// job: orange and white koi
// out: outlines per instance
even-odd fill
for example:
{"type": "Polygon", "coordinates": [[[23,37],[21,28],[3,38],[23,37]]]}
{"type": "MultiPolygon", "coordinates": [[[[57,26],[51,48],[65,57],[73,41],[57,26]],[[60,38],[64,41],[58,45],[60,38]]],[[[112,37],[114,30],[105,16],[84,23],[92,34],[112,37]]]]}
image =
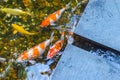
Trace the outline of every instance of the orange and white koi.
{"type": "Polygon", "coordinates": [[[46,18],[42,21],[40,26],[43,27],[47,27],[49,25],[55,25],[54,22],[56,22],[61,16],[64,11],[69,8],[70,3],[69,3],[65,6],[67,7],[61,8],[63,9],[58,10],[55,12],[51,14],[46,18]]]}
{"type": "Polygon", "coordinates": [[[35,59],[42,55],[44,52],[46,48],[51,42],[53,39],[54,32],[52,32],[50,39],[47,40],[31,48],[26,51],[25,51],[18,57],[17,62],[23,62],[29,60],[35,59]]]}
{"type": "Polygon", "coordinates": [[[1,8],[0,11],[4,12],[11,15],[32,15],[28,12],[26,12],[19,9],[6,8],[1,8]]]}
{"type": "Polygon", "coordinates": [[[58,54],[58,52],[62,49],[64,42],[64,34],[66,33],[62,32],[61,39],[59,40],[52,46],[48,52],[47,57],[47,59],[49,59],[53,57],[58,54]]]}

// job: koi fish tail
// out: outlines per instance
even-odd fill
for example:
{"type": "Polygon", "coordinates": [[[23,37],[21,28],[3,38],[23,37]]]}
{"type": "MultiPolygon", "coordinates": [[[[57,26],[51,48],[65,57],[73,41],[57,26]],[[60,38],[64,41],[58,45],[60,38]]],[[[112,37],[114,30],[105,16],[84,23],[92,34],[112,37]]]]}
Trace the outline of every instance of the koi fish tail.
{"type": "Polygon", "coordinates": [[[59,39],[64,40],[65,31],[63,30],[64,31],[60,32],[61,34],[61,38],[59,39]]]}
{"type": "Polygon", "coordinates": [[[68,44],[72,44],[74,42],[73,33],[71,34],[70,32],[70,34],[65,36],[67,39],[68,44]]]}
{"type": "Polygon", "coordinates": [[[53,34],[54,36],[54,30],[51,34],[50,38],[50,42],[52,42],[54,38],[53,34]]]}
{"type": "Polygon", "coordinates": [[[71,11],[72,12],[74,12],[78,7],[79,6],[81,5],[81,2],[77,4],[71,11]]]}
{"type": "Polygon", "coordinates": [[[26,31],[25,30],[24,34],[29,35],[37,35],[37,33],[33,33],[26,31]]]}
{"type": "Polygon", "coordinates": [[[71,2],[70,2],[66,5],[66,9],[69,9],[70,7],[71,2]]]}
{"type": "Polygon", "coordinates": [[[59,30],[60,34],[64,31],[69,31],[73,28],[71,27],[63,27],[67,25],[61,25],[56,27],[51,27],[51,29],[54,29],[59,30]]]}
{"type": "Polygon", "coordinates": [[[2,11],[2,9],[0,8],[1,13],[2,11]]]}
{"type": "Polygon", "coordinates": [[[32,16],[34,16],[31,10],[29,9],[28,8],[27,15],[34,17],[32,16]]]}
{"type": "Polygon", "coordinates": [[[29,33],[29,35],[37,35],[37,33],[29,33]]]}
{"type": "Polygon", "coordinates": [[[29,12],[25,13],[30,16],[34,16],[29,12]]]}
{"type": "Polygon", "coordinates": [[[87,0],[82,0],[84,1],[81,1],[78,3],[77,4],[72,10],[73,13],[77,8],[83,4],[87,3],[87,0]]]}
{"type": "Polygon", "coordinates": [[[62,26],[58,26],[59,33],[61,34],[61,38],[63,35],[64,37],[65,31],[70,30],[66,28],[62,28],[62,26]]]}
{"type": "MultiPolygon", "coordinates": [[[[0,7],[0,8],[4,8],[3,7],[1,4],[0,7]]],[[[0,9],[0,10],[1,10],[2,9],[0,9]]]]}

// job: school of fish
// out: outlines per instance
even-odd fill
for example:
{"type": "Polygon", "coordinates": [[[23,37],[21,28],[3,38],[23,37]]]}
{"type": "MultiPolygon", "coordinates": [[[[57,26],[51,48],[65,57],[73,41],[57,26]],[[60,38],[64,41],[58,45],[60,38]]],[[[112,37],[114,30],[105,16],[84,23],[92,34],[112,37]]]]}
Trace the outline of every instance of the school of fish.
{"type": "Polygon", "coordinates": [[[26,51],[25,51],[22,53],[20,55],[17,60],[17,62],[22,62],[26,60],[30,60],[35,59],[42,55],[44,52],[46,48],[50,43],[53,39],[54,37],[53,38],[54,32],[52,32],[50,39],[47,40],[31,48],[26,51]]]}
{"type": "MultiPolygon", "coordinates": [[[[54,32],[52,32],[50,38],[48,40],[44,41],[41,43],[40,43],[37,45],[25,51],[19,55],[16,61],[18,62],[22,62],[35,59],[41,56],[45,51],[47,46],[49,46],[52,42],[54,38],[54,32]]],[[[41,28],[45,28],[49,26],[50,25],[54,26],[56,25],[55,22],[57,22],[60,18],[63,12],[68,9],[70,8],[70,4],[69,2],[66,6],[61,9],[56,11],[53,13],[49,15],[44,19],[42,21],[40,25],[41,28]]],[[[61,38],[52,45],[49,50],[47,55],[47,59],[50,59],[57,55],[59,53],[63,46],[65,41],[64,42],[65,38],[64,40],[65,36],[65,31],[64,29],[61,33],[61,38]]],[[[22,15],[27,15],[31,16],[31,13],[26,11],[23,11],[19,9],[15,8],[16,9],[8,8],[1,8],[0,11],[4,13],[17,16],[22,15]]],[[[37,35],[37,33],[29,32],[24,29],[23,26],[17,25],[19,24],[12,23],[11,25],[14,31],[13,30],[13,34],[16,34],[18,32],[24,35],[37,35]]],[[[28,6],[27,3],[31,3],[31,1],[27,1],[23,0],[24,1],[24,5],[27,6],[28,6]]]]}
{"type": "MultiPolygon", "coordinates": [[[[43,75],[39,77],[41,77],[47,74],[47,75],[51,75],[51,74],[54,69],[56,64],[59,60],[61,54],[65,47],[67,41],[67,44],[70,44],[74,42],[73,35],[74,30],[77,24],[77,20],[73,19],[74,21],[71,20],[74,14],[77,14],[74,12],[83,2],[78,3],[76,2],[77,0],[74,2],[70,1],[64,6],[60,2],[59,6],[59,1],[52,0],[19,0],[21,1],[2,0],[0,3],[4,1],[4,3],[0,4],[1,20],[1,26],[0,30],[2,30],[0,34],[2,34],[2,37],[0,40],[5,40],[6,41],[2,41],[0,44],[6,44],[1,47],[0,48],[4,50],[0,51],[3,53],[7,53],[9,54],[5,54],[5,58],[7,55],[8,59],[0,57],[0,63],[5,63],[5,65],[1,65],[2,66],[0,74],[0,80],[1,78],[8,79],[14,79],[11,77],[22,79],[27,76],[27,77],[31,76],[29,77],[37,76],[32,73],[37,72],[35,72],[33,68],[32,71],[34,71],[29,73],[30,70],[26,70],[26,67],[33,65],[39,62],[49,66],[50,69],[44,73],[43,69],[46,69],[46,67],[37,69],[36,67],[36,70],[42,70],[38,75],[43,75]],[[24,68],[28,74],[24,76],[25,73],[23,71],[24,68]],[[58,9],[57,8],[58,6],[62,7],[57,10],[53,11],[54,9],[58,9]],[[7,64],[9,65],[4,70],[4,66],[8,65],[7,64]],[[43,1],[45,5],[41,4],[43,1]],[[11,71],[14,74],[10,74],[11,71]],[[54,6],[53,10],[49,10],[51,9],[53,8],[54,6]],[[5,37],[4,39],[3,37],[4,35],[5,37]]],[[[67,2],[63,0],[64,2],[63,1],[64,5],[67,2]]],[[[82,12],[80,11],[76,11],[77,13],[82,12]]]]}

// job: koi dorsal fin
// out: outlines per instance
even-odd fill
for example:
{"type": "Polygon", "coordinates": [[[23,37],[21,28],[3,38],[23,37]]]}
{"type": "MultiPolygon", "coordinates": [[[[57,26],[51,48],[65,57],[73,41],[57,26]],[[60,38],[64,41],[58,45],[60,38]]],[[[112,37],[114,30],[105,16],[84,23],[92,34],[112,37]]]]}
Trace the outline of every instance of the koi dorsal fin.
{"type": "Polygon", "coordinates": [[[71,2],[69,2],[66,6],[65,8],[67,9],[71,8],[70,7],[71,2]]]}

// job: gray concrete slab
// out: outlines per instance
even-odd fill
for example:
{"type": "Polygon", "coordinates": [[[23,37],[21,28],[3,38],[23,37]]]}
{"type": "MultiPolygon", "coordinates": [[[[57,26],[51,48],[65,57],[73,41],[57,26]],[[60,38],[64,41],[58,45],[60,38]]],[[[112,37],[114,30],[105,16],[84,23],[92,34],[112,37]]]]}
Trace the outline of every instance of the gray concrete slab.
{"type": "Polygon", "coordinates": [[[120,0],[89,0],[89,2],[79,22],[77,28],[76,26],[75,33],[76,33],[82,36],[97,42],[112,48],[117,50],[120,51],[120,0]]]}
{"type": "Polygon", "coordinates": [[[63,53],[61,58],[53,74],[52,73],[52,77],[51,80],[120,80],[120,69],[114,67],[110,65],[106,62],[106,60],[101,57],[90,53],[81,49],[71,45],[67,45],[67,46],[64,52],[63,53]]]}

